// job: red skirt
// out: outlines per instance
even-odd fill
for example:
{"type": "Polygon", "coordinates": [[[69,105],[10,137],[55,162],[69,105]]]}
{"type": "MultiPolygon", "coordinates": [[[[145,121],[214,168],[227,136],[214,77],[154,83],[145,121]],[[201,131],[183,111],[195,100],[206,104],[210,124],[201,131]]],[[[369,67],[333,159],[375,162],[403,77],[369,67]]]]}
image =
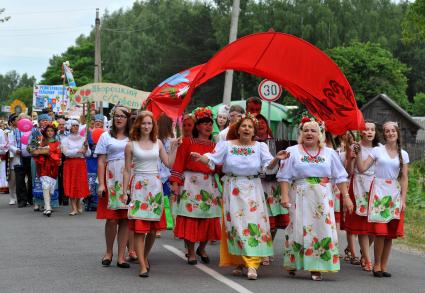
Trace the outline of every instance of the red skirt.
{"type": "Polygon", "coordinates": [[[113,220],[128,219],[127,215],[128,213],[127,209],[113,210],[107,208],[108,204],[108,194],[107,190],[105,191],[106,195],[103,197],[98,198],[98,204],[96,212],[96,219],[103,220],[113,220]]]}
{"type": "Polygon", "coordinates": [[[272,216],[269,217],[270,227],[271,230],[281,229],[285,229],[289,224],[290,220],[289,214],[280,214],[282,215],[272,216]]]}
{"type": "Polygon", "coordinates": [[[404,236],[404,213],[403,211],[400,215],[400,219],[394,219],[387,223],[368,223],[368,234],[380,237],[384,237],[389,239],[393,239],[404,236]]]}
{"type": "Polygon", "coordinates": [[[167,229],[167,225],[166,221],[165,212],[163,212],[161,216],[160,221],[135,220],[131,219],[129,221],[129,229],[134,232],[140,234],[138,233],[144,234],[152,232],[160,231],[165,230],[167,229]]]}
{"type": "Polygon", "coordinates": [[[174,233],[177,238],[183,239],[192,242],[204,242],[209,241],[220,240],[221,236],[221,231],[220,218],[192,218],[178,215],[176,219],[176,224],[174,229],[174,233]]]}
{"type": "MultiPolygon", "coordinates": [[[[357,235],[366,235],[370,234],[370,227],[368,227],[372,224],[368,222],[368,216],[360,216],[355,213],[356,209],[356,201],[354,196],[353,185],[353,180],[350,180],[349,191],[350,198],[353,203],[354,207],[352,214],[345,213],[342,219],[341,224],[341,230],[344,230],[352,234],[357,235]]],[[[341,202],[341,207],[343,207],[342,204],[344,202],[341,202]]]]}
{"type": "Polygon", "coordinates": [[[66,197],[73,198],[84,198],[90,195],[90,192],[88,182],[88,176],[86,162],[85,158],[67,158],[64,163],[63,170],[63,179],[64,193],[66,197]]]}

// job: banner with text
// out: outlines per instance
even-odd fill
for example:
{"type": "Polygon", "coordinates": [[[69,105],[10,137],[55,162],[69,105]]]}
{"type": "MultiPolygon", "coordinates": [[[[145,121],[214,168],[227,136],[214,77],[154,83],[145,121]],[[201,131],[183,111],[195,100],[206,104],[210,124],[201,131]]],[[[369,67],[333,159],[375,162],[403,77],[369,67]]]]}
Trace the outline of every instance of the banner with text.
{"type": "Polygon", "coordinates": [[[33,108],[37,111],[47,107],[52,108],[53,111],[60,114],[64,113],[68,110],[69,100],[69,89],[67,86],[59,85],[34,85],[33,92],[33,108]]]}
{"type": "Polygon", "coordinates": [[[119,104],[128,107],[132,109],[141,109],[143,101],[149,96],[150,92],[146,92],[134,89],[123,85],[110,83],[93,83],[79,87],[75,94],[72,98],[72,102],[76,104],[81,104],[87,102],[105,102],[110,103],[116,105],[119,101],[119,104]]]}

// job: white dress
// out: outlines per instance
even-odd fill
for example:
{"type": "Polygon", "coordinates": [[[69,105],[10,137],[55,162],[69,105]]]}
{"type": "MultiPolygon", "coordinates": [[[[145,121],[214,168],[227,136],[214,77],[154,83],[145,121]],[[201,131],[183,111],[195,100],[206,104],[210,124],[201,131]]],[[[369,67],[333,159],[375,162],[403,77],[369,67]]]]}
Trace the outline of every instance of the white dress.
{"type": "Polygon", "coordinates": [[[266,203],[259,173],[266,168],[273,158],[270,153],[266,143],[255,142],[252,146],[239,146],[235,145],[230,141],[221,141],[215,147],[214,152],[204,154],[210,159],[210,168],[222,164],[224,173],[226,174],[223,178],[223,195],[225,219],[225,225],[228,241],[227,241],[229,253],[233,255],[248,256],[269,256],[273,255],[273,246],[266,203]]]}
{"type": "Polygon", "coordinates": [[[340,267],[339,260],[338,239],[334,211],[334,200],[332,190],[332,183],[338,184],[347,181],[348,175],[344,168],[338,155],[333,149],[326,147],[320,149],[320,153],[312,157],[304,151],[301,145],[296,145],[286,149],[291,154],[277,174],[278,181],[290,183],[289,192],[289,198],[291,205],[289,209],[290,223],[285,231],[284,256],[284,267],[288,270],[303,270],[324,272],[329,271],[338,271],[340,267]]]}
{"type": "MultiPolygon", "coordinates": [[[[354,169],[354,173],[352,181],[353,181],[353,191],[355,202],[355,213],[359,216],[366,217],[368,213],[367,214],[369,199],[369,194],[372,181],[374,177],[375,171],[375,162],[369,168],[369,169],[362,173],[355,167],[354,169]]],[[[370,155],[373,149],[372,147],[366,147],[362,146],[361,153],[361,160],[363,161],[367,159],[370,155]]]]}
{"type": "Polygon", "coordinates": [[[7,174],[6,169],[7,154],[9,147],[8,140],[4,132],[0,128],[0,190],[8,188],[7,174]]]}

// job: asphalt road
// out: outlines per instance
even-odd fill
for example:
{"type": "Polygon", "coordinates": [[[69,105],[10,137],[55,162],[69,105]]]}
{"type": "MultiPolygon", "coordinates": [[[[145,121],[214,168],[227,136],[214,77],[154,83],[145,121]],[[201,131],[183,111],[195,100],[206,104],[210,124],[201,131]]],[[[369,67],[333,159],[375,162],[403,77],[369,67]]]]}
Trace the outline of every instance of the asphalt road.
{"type": "Polygon", "coordinates": [[[366,292],[381,293],[398,292],[425,292],[425,257],[394,250],[391,258],[390,271],[394,277],[380,279],[374,278],[371,273],[362,272],[360,268],[343,262],[341,272],[334,274],[325,274],[324,282],[312,282],[308,273],[300,273],[294,278],[290,278],[283,272],[281,254],[283,232],[279,232],[275,244],[275,260],[270,266],[260,268],[258,281],[250,281],[243,277],[235,277],[231,275],[231,268],[218,268],[219,245],[208,246],[208,251],[213,264],[190,266],[181,257],[183,253],[183,242],[174,239],[171,231],[165,232],[156,242],[150,257],[151,269],[150,277],[145,279],[138,278],[138,265],[133,263],[130,269],[116,268],[116,257],[111,267],[102,267],[100,263],[104,249],[103,222],[95,219],[95,213],[87,212],[79,216],[69,217],[67,207],[58,208],[50,219],[37,212],[33,212],[30,207],[21,209],[8,205],[8,195],[0,195],[0,293],[25,292],[123,292],[127,293],[138,292],[178,292],[245,292],[366,292]]]}

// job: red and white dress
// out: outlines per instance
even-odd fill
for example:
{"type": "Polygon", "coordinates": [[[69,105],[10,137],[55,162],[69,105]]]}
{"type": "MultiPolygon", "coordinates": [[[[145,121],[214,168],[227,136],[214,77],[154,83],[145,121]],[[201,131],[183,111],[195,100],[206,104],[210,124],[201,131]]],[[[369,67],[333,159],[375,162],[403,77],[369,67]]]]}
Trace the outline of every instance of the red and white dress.
{"type": "Polygon", "coordinates": [[[152,148],[147,150],[140,147],[139,142],[132,141],[133,153],[133,164],[134,162],[133,176],[131,182],[131,200],[128,208],[129,228],[136,233],[142,233],[144,234],[164,230],[167,228],[164,207],[164,199],[162,183],[159,174],[159,153],[160,151],[158,141],[154,143],[152,148]]]}
{"type": "MultiPolygon", "coordinates": [[[[356,167],[350,182],[349,193],[355,209],[353,213],[351,214],[346,213],[344,217],[344,230],[356,235],[365,235],[369,234],[368,211],[370,187],[375,175],[375,163],[373,163],[366,172],[360,173],[356,167]]],[[[361,160],[366,160],[372,152],[373,148],[366,147],[362,147],[361,156],[361,160]]]]}
{"type": "MultiPolygon", "coordinates": [[[[401,196],[401,188],[398,180],[398,176],[400,168],[398,156],[391,158],[384,145],[382,146],[374,147],[372,151],[369,155],[375,162],[375,177],[372,183],[369,196],[368,217],[368,233],[377,236],[383,236],[387,238],[395,238],[404,236],[404,212],[400,212],[401,196]]],[[[407,151],[401,150],[404,165],[409,163],[409,157],[407,151]]]]}
{"type": "Polygon", "coordinates": [[[125,148],[129,140],[126,136],[124,139],[117,139],[111,136],[109,132],[104,132],[100,137],[95,149],[95,154],[100,155],[106,155],[106,160],[105,173],[104,177],[106,190],[105,191],[105,196],[99,198],[96,216],[97,219],[115,220],[118,219],[127,219],[127,206],[123,199],[123,177],[125,148]]]}
{"type": "Polygon", "coordinates": [[[82,154],[77,152],[84,147],[83,146],[85,139],[78,134],[71,134],[63,140],[61,145],[63,154],[66,156],[63,169],[63,178],[64,192],[65,196],[72,198],[86,198],[90,193],[88,182],[88,176],[85,156],[88,156],[92,153],[88,147],[86,154],[82,154]]]}
{"type": "Polygon", "coordinates": [[[175,203],[176,223],[174,233],[176,237],[187,240],[191,242],[202,242],[214,240],[219,240],[221,237],[221,228],[220,223],[222,204],[221,195],[216,184],[214,176],[215,171],[203,164],[191,160],[190,153],[195,152],[202,154],[213,152],[216,143],[211,141],[207,141],[195,138],[185,138],[177,151],[176,159],[171,172],[170,182],[176,182],[182,186],[180,194],[177,198],[175,203]]]}

